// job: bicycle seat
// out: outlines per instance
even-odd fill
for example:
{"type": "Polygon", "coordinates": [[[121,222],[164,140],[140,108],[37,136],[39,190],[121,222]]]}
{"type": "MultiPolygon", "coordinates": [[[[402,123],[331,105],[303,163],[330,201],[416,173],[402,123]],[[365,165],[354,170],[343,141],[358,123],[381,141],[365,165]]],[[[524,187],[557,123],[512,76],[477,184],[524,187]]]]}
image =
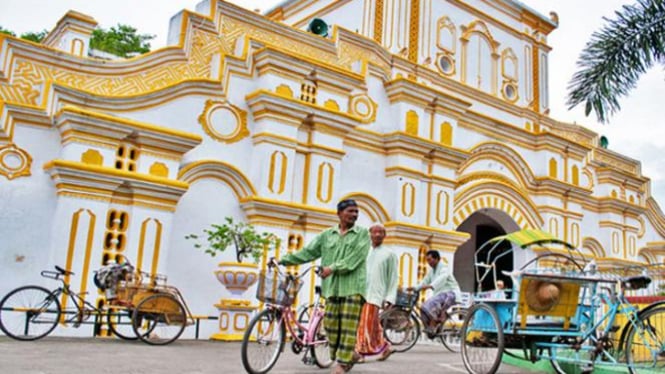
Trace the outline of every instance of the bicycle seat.
{"type": "Polygon", "coordinates": [[[637,290],[646,288],[652,281],[650,277],[643,275],[638,276],[634,276],[626,277],[621,279],[621,284],[622,288],[632,290],[637,290]]]}
{"type": "Polygon", "coordinates": [[[70,271],[68,271],[62,268],[57,265],[55,265],[55,269],[60,273],[63,275],[74,275],[74,273],[70,271]]]}

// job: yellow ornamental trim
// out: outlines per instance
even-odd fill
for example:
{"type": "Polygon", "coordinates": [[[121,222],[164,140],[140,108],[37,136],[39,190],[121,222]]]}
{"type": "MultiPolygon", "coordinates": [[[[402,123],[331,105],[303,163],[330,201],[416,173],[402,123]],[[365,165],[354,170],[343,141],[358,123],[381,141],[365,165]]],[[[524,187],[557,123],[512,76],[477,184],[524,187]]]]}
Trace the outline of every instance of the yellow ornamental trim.
{"type": "Polygon", "coordinates": [[[87,164],[100,166],[103,165],[103,157],[100,153],[99,151],[93,149],[89,149],[83,153],[81,157],[81,162],[87,164]]]}
{"type": "Polygon", "coordinates": [[[31,175],[30,168],[31,170],[32,157],[24,150],[11,143],[0,148],[0,174],[10,180],[23,176],[27,176],[31,175]]]}
{"type": "Polygon", "coordinates": [[[356,95],[350,97],[349,102],[349,113],[359,118],[362,123],[366,124],[373,123],[376,119],[377,114],[378,110],[378,104],[371,99],[368,95],[364,94],[356,95]]]}
{"type": "Polygon", "coordinates": [[[151,166],[149,170],[150,175],[153,175],[159,177],[164,177],[164,178],[168,177],[169,170],[167,166],[163,163],[159,162],[154,162],[151,166]]]}
{"type": "Polygon", "coordinates": [[[247,124],[247,112],[234,105],[230,104],[227,100],[215,101],[217,100],[207,100],[203,110],[198,120],[207,134],[215,140],[230,144],[241,140],[250,134],[247,124]]]}

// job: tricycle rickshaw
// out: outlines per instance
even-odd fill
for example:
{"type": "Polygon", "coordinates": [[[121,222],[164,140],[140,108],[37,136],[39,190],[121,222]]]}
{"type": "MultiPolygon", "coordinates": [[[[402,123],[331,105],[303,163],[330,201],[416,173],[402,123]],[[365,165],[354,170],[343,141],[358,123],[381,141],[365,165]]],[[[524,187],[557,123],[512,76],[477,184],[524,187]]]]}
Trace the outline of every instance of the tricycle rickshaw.
{"type": "MultiPolygon", "coordinates": [[[[496,284],[499,259],[519,250],[529,250],[532,257],[517,269],[501,272],[500,277],[510,277],[514,287],[508,293],[483,290],[476,292],[462,327],[462,359],[468,372],[476,374],[494,374],[498,369],[505,354],[530,361],[548,360],[557,373],[578,373],[591,372],[597,367],[617,367],[632,373],[665,373],[665,304],[655,304],[640,310],[628,301],[627,293],[646,288],[652,281],[652,275],[662,271],[662,264],[653,267],[630,266],[617,271],[607,271],[599,268],[593,259],[589,260],[571,245],[544,232],[536,230],[522,230],[489,240],[478,249],[475,260],[476,280],[479,288],[490,277],[496,284]]],[[[663,282],[662,277],[653,281],[663,282]]]]}
{"type": "Polygon", "coordinates": [[[186,325],[193,323],[193,318],[179,290],[172,286],[166,285],[166,277],[158,274],[152,275],[135,270],[125,257],[121,255],[120,262],[107,265],[95,273],[94,282],[99,289],[105,293],[105,299],[101,299],[96,307],[86,300],[86,294],[75,293],[70,287],[69,279],[74,273],[55,265],[55,271],[46,270],[41,272],[42,277],[58,281],[62,284],[53,290],[37,285],[27,285],[14,289],[0,300],[0,330],[13,339],[27,341],[40,339],[50,334],[58,324],[76,327],[87,322],[90,317],[94,317],[95,333],[99,332],[100,327],[106,324],[112,333],[122,339],[129,340],[139,339],[149,344],[162,345],[171,343],[181,335],[186,325]]]}

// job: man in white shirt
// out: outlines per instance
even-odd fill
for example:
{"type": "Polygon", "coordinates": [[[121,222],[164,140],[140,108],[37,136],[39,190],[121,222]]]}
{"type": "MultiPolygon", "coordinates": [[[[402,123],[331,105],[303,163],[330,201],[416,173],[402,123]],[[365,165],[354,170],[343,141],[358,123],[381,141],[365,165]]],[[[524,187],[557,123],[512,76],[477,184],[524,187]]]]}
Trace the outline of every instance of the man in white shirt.
{"type": "Polygon", "coordinates": [[[396,296],[398,284],[397,256],[382,244],[386,234],[385,229],[381,224],[371,226],[369,230],[372,243],[372,247],[366,260],[367,272],[367,284],[366,301],[361,312],[356,344],[356,361],[362,361],[364,356],[379,355],[379,360],[385,360],[392,352],[390,344],[384,338],[379,317],[379,310],[385,304],[394,304],[396,296]]]}
{"type": "Polygon", "coordinates": [[[419,285],[413,288],[417,290],[433,289],[433,295],[425,301],[421,308],[421,318],[425,326],[424,332],[432,339],[436,334],[437,327],[443,324],[446,320],[448,316],[446,311],[454,304],[460,293],[460,288],[454,276],[446,264],[442,262],[438,251],[434,250],[429,250],[426,255],[426,260],[431,269],[419,285]]]}

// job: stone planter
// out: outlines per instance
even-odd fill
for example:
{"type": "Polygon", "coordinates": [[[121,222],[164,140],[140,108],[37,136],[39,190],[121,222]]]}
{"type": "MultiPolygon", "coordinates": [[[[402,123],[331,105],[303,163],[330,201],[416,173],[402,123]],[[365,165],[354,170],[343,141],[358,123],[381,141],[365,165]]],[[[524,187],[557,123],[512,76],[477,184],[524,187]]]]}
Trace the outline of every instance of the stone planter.
{"type": "Polygon", "coordinates": [[[258,265],[233,262],[223,262],[219,264],[219,270],[215,271],[215,275],[218,280],[225,288],[225,294],[215,306],[220,311],[219,320],[219,332],[213,334],[210,338],[214,340],[233,341],[238,341],[242,340],[244,332],[257,306],[252,304],[250,300],[254,300],[254,295],[244,295],[248,289],[256,283],[258,279],[258,265]]]}

